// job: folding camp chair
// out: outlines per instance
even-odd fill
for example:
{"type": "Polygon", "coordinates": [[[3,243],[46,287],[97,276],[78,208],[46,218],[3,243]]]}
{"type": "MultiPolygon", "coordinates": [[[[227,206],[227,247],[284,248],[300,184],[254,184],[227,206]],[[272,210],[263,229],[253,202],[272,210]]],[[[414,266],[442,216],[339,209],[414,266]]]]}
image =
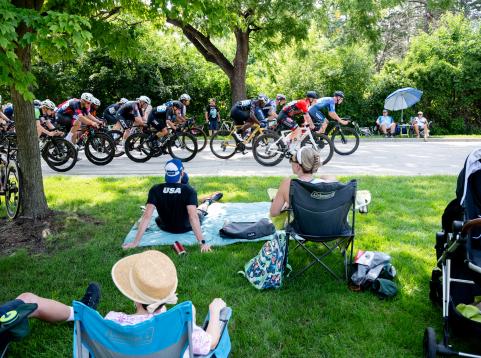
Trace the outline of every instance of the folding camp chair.
{"type": "Polygon", "coordinates": [[[339,280],[341,278],[322,260],[339,247],[344,256],[345,276],[346,281],[349,275],[348,271],[352,262],[355,231],[355,203],[357,184],[356,179],[345,184],[337,182],[325,183],[312,183],[293,179],[290,186],[290,193],[289,223],[286,228],[286,234],[294,239],[297,243],[296,248],[301,247],[312,256],[313,260],[295,275],[298,276],[315,264],[318,263],[339,280]],[[306,242],[316,242],[328,249],[319,256],[306,246],[306,242]],[[347,253],[350,248],[350,258],[348,263],[347,253]],[[349,211],[353,212],[349,223],[349,211]],[[290,218],[292,214],[294,217],[291,223],[290,218]]]}
{"type": "MultiPolygon", "coordinates": [[[[184,352],[188,351],[188,357],[193,358],[191,339],[192,335],[192,303],[188,301],[177,305],[166,312],[155,316],[153,318],[135,325],[123,326],[115,322],[105,319],[96,311],[75,300],[73,303],[75,323],[74,330],[74,347],[73,358],[101,358],[105,357],[116,358],[136,357],[151,358],[157,357],[176,358],[183,357],[184,352]]],[[[232,310],[226,307],[221,313],[222,329],[221,337],[216,348],[204,356],[194,356],[197,357],[228,357],[231,347],[227,326],[232,310]]]]}

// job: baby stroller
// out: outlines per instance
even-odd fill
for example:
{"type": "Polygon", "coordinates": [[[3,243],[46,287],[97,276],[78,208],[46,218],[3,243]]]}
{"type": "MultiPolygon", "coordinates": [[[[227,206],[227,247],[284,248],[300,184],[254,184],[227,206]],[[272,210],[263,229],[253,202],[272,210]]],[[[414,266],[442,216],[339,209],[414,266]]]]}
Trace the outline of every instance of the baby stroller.
{"type": "Polygon", "coordinates": [[[438,344],[434,328],[427,327],[424,334],[424,352],[426,357],[435,357],[437,353],[444,355],[455,355],[471,357],[481,357],[481,355],[475,355],[456,351],[449,343],[450,330],[454,333],[461,333],[463,337],[471,336],[476,337],[478,342],[481,335],[481,323],[466,317],[461,313],[459,304],[470,305],[476,296],[481,295],[481,149],[474,151],[468,156],[463,169],[459,175],[456,193],[457,197],[448,205],[443,216],[443,231],[436,234],[436,244],[437,268],[433,269],[430,285],[430,298],[435,303],[442,304],[443,314],[443,338],[438,344]],[[453,224],[449,227],[449,220],[453,224]]]}

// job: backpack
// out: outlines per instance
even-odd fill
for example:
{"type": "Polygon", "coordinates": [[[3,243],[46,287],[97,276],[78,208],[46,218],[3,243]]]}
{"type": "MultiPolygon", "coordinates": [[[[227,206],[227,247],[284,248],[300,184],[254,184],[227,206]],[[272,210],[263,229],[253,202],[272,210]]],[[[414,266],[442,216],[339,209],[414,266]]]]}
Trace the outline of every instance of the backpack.
{"type": "Polygon", "coordinates": [[[291,267],[287,264],[288,258],[288,242],[284,233],[276,233],[273,239],[266,241],[257,256],[253,257],[250,261],[245,264],[244,271],[238,272],[241,274],[256,288],[260,290],[271,288],[281,288],[286,267],[291,272],[291,267]]]}

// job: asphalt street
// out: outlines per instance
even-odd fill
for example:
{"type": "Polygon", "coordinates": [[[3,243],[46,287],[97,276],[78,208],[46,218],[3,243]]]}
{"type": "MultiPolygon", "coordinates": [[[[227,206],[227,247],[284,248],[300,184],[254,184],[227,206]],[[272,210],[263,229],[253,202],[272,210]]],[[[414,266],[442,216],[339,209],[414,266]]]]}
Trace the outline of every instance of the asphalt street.
{"type": "MultiPolygon", "coordinates": [[[[400,176],[441,174],[446,175],[457,175],[462,167],[466,157],[473,149],[481,147],[481,141],[406,141],[396,139],[389,141],[361,141],[359,148],[354,154],[347,156],[342,156],[335,154],[330,162],[320,169],[319,173],[335,175],[387,175],[400,176]]],[[[290,174],[290,165],[287,159],[274,167],[264,167],[257,163],[250,152],[244,155],[238,152],[232,159],[222,160],[215,157],[208,146],[191,161],[184,165],[190,176],[252,176],[285,175],[290,174]]],[[[167,154],[144,163],[134,163],[125,156],[116,158],[109,164],[105,166],[96,166],[89,162],[81,151],[80,155],[81,159],[73,169],[66,173],[58,173],[50,169],[46,164],[42,163],[43,172],[45,176],[57,175],[94,176],[140,176],[163,175],[163,164],[171,158],[167,154]]]]}

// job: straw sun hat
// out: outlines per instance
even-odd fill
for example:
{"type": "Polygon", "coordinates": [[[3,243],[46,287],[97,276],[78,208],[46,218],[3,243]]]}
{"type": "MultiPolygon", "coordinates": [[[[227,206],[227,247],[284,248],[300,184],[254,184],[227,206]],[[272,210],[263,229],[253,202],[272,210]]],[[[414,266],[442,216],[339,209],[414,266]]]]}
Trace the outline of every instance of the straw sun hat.
{"type": "Polygon", "coordinates": [[[174,264],[169,257],[161,252],[153,250],[149,250],[141,253],[128,256],[121,259],[112,267],[112,278],[115,284],[122,294],[135,302],[148,305],[147,310],[151,313],[163,304],[173,304],[177,303],[176,289],[178,282],[176,269],[174,264]]]}

